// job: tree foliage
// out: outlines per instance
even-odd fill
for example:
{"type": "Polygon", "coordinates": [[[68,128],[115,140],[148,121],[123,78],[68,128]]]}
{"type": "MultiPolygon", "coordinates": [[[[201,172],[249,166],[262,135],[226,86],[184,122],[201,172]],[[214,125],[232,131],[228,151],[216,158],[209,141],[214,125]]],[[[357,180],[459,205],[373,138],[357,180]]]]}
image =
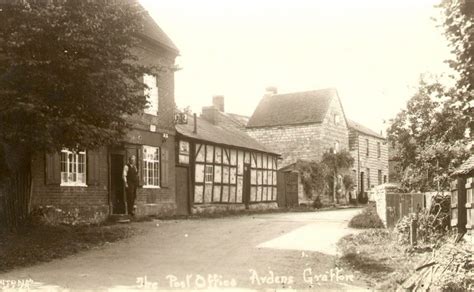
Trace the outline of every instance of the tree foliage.
{"type": "Polygon", "coordinates": [[[466,145],[467,141],[464,136],[465,128],[465,122],[460,118],[463,110],[455,105],[456,100],[451,98],[455,89],[446,87],[437,81],[429,82],[422,78],[416,93],[408,102],[406,108],[400,112],[392,122],[387,134],[390,142],[395,151],[394,157],[402,172],[402,186],[409,190],[423,191],[437,189],[446,189],[449,185],[449,176],[462,162],[467,156],[466,145]]]}
{"type": "Polygon", "coordinates": [[[297,168],[300,173],[302,178],[302,182],[306,195],[311,198],[314,193],[320,194],[324,194],[336,187],[337,188],[343,187],[338,185],[334,186],[334,180],[338,173],[353,166],[354,160],[348,151],[343,151],[336,153],[330,151],[323,154],[322,160],[320,162],[314,161],[303,161],[299,160],[296,164],[297,168]]]}
{"type": "Polygon", "coordinates": [[[33,152],[56,151],[62,148],[79,149],[91,149],[120,142],[130,126],[127,116],[142,112],[146,105],[144,74],[158,74],[161,69],[141,64],[133,50],[140,44],[144,17],[143,11],[136,1],[121,1],[99,0],[94,1],[68,0],[46,2],[30,0],[0,7],[0,148],[0,189],[5,195],[3,204],[10,227],[21,225],[28,217],[31,188],[31,159],[33,152]]]}
{"type": "Polygon", "coordinates": [[[455,89],[450,97],[454,100],[453,105],[463,112],[458,118],[465,122],[466,126],[470,131],[470,137],[474,139],[474,58],[474,1],[448,0],[443,0],[439,6],[442,10],[443,17],[441,19],[445,34],[450,44],[454,58],[447,61],[451,68],[457,72],[457,83],[455,89]]]}
{"type": "Polygon", "coordinates": [[[142,29],[142,12],[137,6],[122,4],[104,0],[94,1],[69,0],[49,5],[37,4],[36,2],[6,6],[0,11],[0,53],[2,60],[0,64],[0,141],[7,144],[37,150],[55,150],[63,147],[76,148],[93,148],[100,145],[112,144],[119,141],[129,126],[124,116],[141,112],[146,105],[143,78],[144,73],[151,74],[156,68],[140,65],[132,50],[139,42],[139,35],[142,29]]]}

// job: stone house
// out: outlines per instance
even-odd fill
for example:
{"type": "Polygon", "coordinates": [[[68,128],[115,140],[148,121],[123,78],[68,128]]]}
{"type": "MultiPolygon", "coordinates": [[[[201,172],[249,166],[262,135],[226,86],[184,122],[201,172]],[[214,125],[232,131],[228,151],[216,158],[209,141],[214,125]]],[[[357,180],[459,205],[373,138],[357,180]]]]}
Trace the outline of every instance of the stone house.
{"type": "Polygon", "coordinates": [[[350,152],[354,160],[354,165],[352,169],[352,174],[356,187],[355,186],[356,193],[353,198],[355,199],[355,195],[357,194],[358,199],[364,201],[367,197],[367,192],[374,187],[388,182],[389,169],[388,148],[388,143],[384,137],[372,130],[354,121],[348,120],[349,134],[349,146],[350,152]]]}
{"type": "Polygon", "coordinates": [[[137,215],[153,215],[174,214],[176,210],[175,193],[175,141],[174,116],[175,103],[174,98],[174,75],[175,59],[180,52],[171,40],[145,11],[144,33],[140,36],[141,44],[134,49],[141,63],[169,68],[158,76],[144,76],[144,81],[149,87],[149,106],[143,113],[129,118],[133,128],[124,138],[122,145],[118,146],[102,147],[98,149],[85,149],[77,153],[64,148],[60,153],[37,154],[32,161],[33,186],[32,203],[34,208],[47,207],[56,212],[58,217],[72,217],[91,222],[98,222],[112,215],[125,213],[124,192],[122,177],[123,166],[131,155],[136,155],[139,172],[140,185],[137,191],[137,215]]]}
{"type": "Polygon", "coordinates": [[[269,208],[277,208],[277,182],[278,154],[262,145],[248,135],[242,130],[242,126],[234,116],[224,112],[223,97],[214,97],[214,106],[204,108],[201,117],[189,116],[187,124],[180,124],[176,125],[177,135],[176,178],[178,213],[184,215],[192,213],[214,212],[233,210],[269,208]]]}
{"type": "MultiPolygon", "coordinates": [[[[296,172],[294,165],[298,160],[309,161],[320,161],[324,153],[331,150],[338,151],[349,149],[349,133],[345,114],[338,94],[335,88],[311,91],[279,94],[275,90],[266,94],[262,99],[248,122],[246,130],[249,135],[268,148],[282,155],[282,161],[279,165],[281,171],[288,172],[296,172]]],[[[299,176],[298,181],[298,199],[300,204],[311,204],[314,199],[312,195],[305,194],[301,180],[299,176]]],[[[323,204],[332,202],[333,198],[328,196],[319,197],[323,204]]]]}
{"type": "Polygon", "coordinates": [[[348,150],[348,129],[343,108],[336,90],[332,88],[312,91],[281,94],[275,92],[266,94],[262,99],[247,124],[247,133],[262,144],[282,155],[282,161],[279,167],[284,167],[294,163],[298,160],[317,161],[322,158],[323,153],[331,149],[342,150],[348,150]]]}

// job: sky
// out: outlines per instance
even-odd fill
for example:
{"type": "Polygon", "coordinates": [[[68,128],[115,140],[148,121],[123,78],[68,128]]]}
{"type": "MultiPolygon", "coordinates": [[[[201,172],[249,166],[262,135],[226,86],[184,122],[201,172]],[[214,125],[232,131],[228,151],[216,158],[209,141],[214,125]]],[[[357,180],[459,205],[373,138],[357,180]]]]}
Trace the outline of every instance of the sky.
{"type": "Polygon", "coordinates": [[[175,96],[177,105],[182,108],[188,106],[195,112],[200,112],[202,106],[211,105],[213,95],[224,95],[226,111],[251,116],[268,86],[276,86],[279,93],[283,93],[332,88],[337,89],[347,117],[369,127],[378,132],[386,128],[386,121],[396,116],[413,94],[421,74],[425,73],[440,74],[450,71],[444,61],[450,57],[450,50],[441,29],[432,18],[440,14],[434,6],[439,0],[402,0],[396,1],[378,0],[202,0],[139,0],[181,51],[176,63],[183,69],[175,73],[175,96]]]}

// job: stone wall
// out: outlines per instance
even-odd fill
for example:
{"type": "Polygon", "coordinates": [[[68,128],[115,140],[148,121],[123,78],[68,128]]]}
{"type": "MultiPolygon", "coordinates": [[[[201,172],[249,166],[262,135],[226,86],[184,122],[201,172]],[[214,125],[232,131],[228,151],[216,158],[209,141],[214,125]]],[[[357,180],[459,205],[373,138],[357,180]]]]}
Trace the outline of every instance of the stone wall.
{"type": "Polygon", "coordinates": [[[348,149],[348,129],[344,118],[341,118],[339,123],[335,124],[333,120],[333,114],[337,113],[341,117],[345,117],[338,99],[333,99],[323,123],[275,126],[271,127],[249,128],[246,129],[247,133],[252,137],[268,148],[282,155],[282,161],[278,166],[281,168],[291,164],[298,160],[317,161],[321,159],[324,152],[335,147],[336,141],[341,149],[348,149]]]}
{"type": "Polygon", "coordinates": [[[352,170],[352,174],[357,185],[357,193],[360,193],[361,189],[361,173],[364,173],[364,192],[376,186],[389,181],[388,147],[388,145],[384,139],[374,137],[355,131],[351,129],[349,134],[350,146],[350,151],[355,160],[352,170]],[[377,143],[380,143],[380,157],[378,154],[377,143]],[[369,144],[369,155],[367,155],[367,140],[369,144]],[[381,172],[381,180],[379,183],[379,169],[381,172]],[[367,173],[369,169],[370,177],[367,173]]]}

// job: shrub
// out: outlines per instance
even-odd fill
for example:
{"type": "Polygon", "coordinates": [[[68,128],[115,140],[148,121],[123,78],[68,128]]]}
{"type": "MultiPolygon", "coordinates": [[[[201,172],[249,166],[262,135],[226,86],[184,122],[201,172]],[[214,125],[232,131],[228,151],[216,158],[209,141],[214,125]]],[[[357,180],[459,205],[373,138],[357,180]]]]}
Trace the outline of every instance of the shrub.
{"type": "Polygon", "coordinates": [[[417,241],[424,243],[435,243],[448,234],[450,223],[450,197],[443,195],[437,195],[432,198],[433,201],[430,210],[425,210],[416,214],[411,214],[401,219],[395,226],[395,231],[398,235],[398,241],[402,244],[408,244],[410,237],[410,227],[411,221],[415,219],[418,221],[417,226],[417,241]]]}
{"type": "Polygon", "coordinates": [[[351,219],[349,223],[349,227],[354,228],[364,229],[367,228],[384,228],[383,222],[381,220],[378,215],[374,204],[370,204],[359,214],[355,216],[351,219]]]}

